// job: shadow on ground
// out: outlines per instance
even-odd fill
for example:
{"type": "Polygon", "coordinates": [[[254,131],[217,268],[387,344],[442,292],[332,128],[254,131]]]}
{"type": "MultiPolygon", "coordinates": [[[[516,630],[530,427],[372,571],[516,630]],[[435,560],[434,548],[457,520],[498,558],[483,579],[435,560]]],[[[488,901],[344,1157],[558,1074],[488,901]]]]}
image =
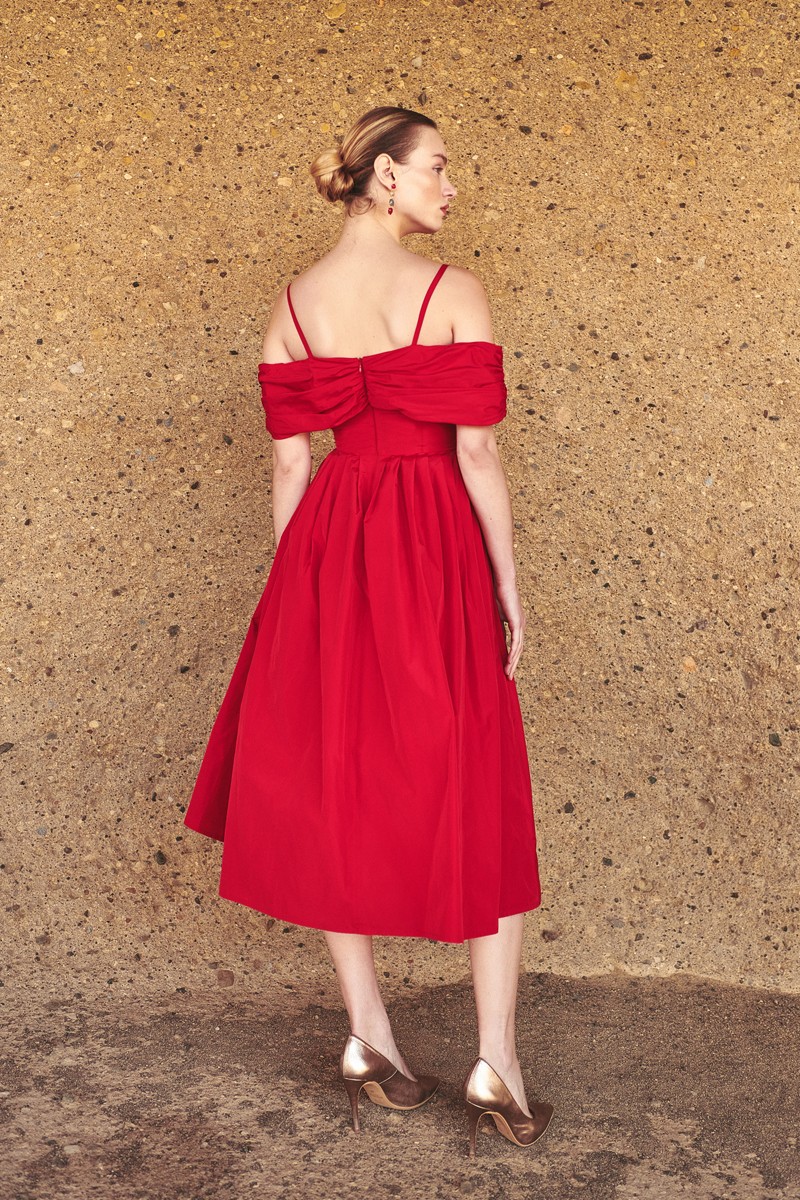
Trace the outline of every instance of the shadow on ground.
{"type": "Polygon", "coordinates": [[[531,974],[520,981],[519,1042],[529,1099],[548,1098],[557,1111],[545,1138],[531,1149],[516,1148],[484,1121],[475,1160],[468,1160],[466,1120],[460,1101],[460,1084],[474,1055],[472,994],[468,984],[425,991],[391,1005],[397,1040],[412,1069],[439,1073],[445,1081],[432,1102],[414,1113],[396,1113],[361,1100],[362,1134],[352,1132],[345,1093],[336,1080],[336,1064],[348,1029],[342,1012],[314,1005],[281,1013],[282,997],[183,993],[155,1002],[51,1001],[44,1010],[11,1015],[2,1062],[2,1195],[13,1199],[225,1200],[229,1197],[452,1197],[613,1200],[700,1197],[718,1200],[800,1200],[797,1141],[800,997],[720,986],[695,980],[567,979],[531,974]]]}

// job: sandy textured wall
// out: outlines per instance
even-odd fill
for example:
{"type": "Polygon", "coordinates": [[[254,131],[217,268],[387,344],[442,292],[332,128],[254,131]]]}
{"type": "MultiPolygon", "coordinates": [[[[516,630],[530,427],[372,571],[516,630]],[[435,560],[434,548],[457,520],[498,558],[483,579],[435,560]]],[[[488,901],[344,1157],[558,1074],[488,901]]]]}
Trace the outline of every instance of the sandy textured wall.
{"type": "MultiPolygon", "coordinates": [[[[529,635],[519,687],[529,738],[546,902],[527,922],[526,967],[564,973],[689,971],[796,991],[798,736],[797,364],[798,6],[768,3],[425,3],[186,3],[72,6],[34,1],[5,15],[3,302],[8,659],[3,756],[8,984],[24,984],[40,966],[52,990],[260,985],[269,974],[327,995],[332,981],[319,934],[278,924],[216,898],[219,847],[183,830],[182,815],[209,730],[271,563],[270,456],[256,380],[262,333],[275,292],[335,239],[341,217],[314,193],[306,163],[365,108],[387,102],[422,108],[440,122],[460,194],[444,230],[415,249],[477,270],[493,299],[496,338],[505,345],[511,408],[499,434],[511,483],[529,635]]],[[[380,945],[389,988],[466,974],[466,948],[388,940],[380,945]]],[[[325,433],[313,441],[317,463],[333,444],[325,433]]]]}

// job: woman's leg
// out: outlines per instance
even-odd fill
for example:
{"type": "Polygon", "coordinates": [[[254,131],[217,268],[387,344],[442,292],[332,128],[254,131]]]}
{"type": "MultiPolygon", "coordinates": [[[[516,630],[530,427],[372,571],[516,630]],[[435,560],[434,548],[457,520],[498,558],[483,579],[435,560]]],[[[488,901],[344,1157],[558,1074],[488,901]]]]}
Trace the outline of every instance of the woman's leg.
{"type": "Polygon", "coordinates": [[[350,1023],[351,1032],[380,1052],[411,1079],[416,1079],[405,1063],[396,1046],[383,1000],[380,994],[375,968],[372,937],[367,935],[335,933],[323,931],[332,958],[350,1023]]]}
{"type": "Polygon", "coordinates": [[[524,915],[520,913],[499,919],[499,928],[496,934],[470,939],[469,946],[477,1013],[479,1038],[479,1053],[499,1074],[524,1112],[530,1115],[515,1044],[515,1017],[524,915]]]}

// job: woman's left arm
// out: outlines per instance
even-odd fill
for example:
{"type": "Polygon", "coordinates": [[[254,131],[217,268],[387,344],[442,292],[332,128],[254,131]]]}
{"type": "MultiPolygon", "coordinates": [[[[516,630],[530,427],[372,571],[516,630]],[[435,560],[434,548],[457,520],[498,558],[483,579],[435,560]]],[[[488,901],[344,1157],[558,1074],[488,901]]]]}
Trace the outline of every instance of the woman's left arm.
{"type": "MultiPolygon", "coordinates": [[[[299,432],[288,437],[272,439],[272,516],[276,549],[285,528],[308,487],[310,482],[312,463],[310,436],[309,432],[299,432]]],[[[282,293],[274,305],[262,344],[262,363],[283,363],[293,361],[285,343],[283,335],[285,300],[282,293]]]]}
{"type": "Polygon", "coordinates": [[[309,433],[303,432],[283,439],[273,439],[272,452],[272,516],[276,549],[284,530],[310,483],[312,462],[309,433]]]}

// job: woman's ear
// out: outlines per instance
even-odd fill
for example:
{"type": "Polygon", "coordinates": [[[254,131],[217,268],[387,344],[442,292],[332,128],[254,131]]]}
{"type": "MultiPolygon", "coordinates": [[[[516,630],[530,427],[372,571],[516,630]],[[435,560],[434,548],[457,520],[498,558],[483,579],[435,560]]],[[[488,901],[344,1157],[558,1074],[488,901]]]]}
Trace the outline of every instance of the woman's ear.
{"type": "Polygon", "coordinates": [[[393,172],[394,162],[387,153],[382,153],[376,157],[373,165],[377,177],[381,184],[387,187],[391,187],[392,183],[395,182],[393,172]]]}

